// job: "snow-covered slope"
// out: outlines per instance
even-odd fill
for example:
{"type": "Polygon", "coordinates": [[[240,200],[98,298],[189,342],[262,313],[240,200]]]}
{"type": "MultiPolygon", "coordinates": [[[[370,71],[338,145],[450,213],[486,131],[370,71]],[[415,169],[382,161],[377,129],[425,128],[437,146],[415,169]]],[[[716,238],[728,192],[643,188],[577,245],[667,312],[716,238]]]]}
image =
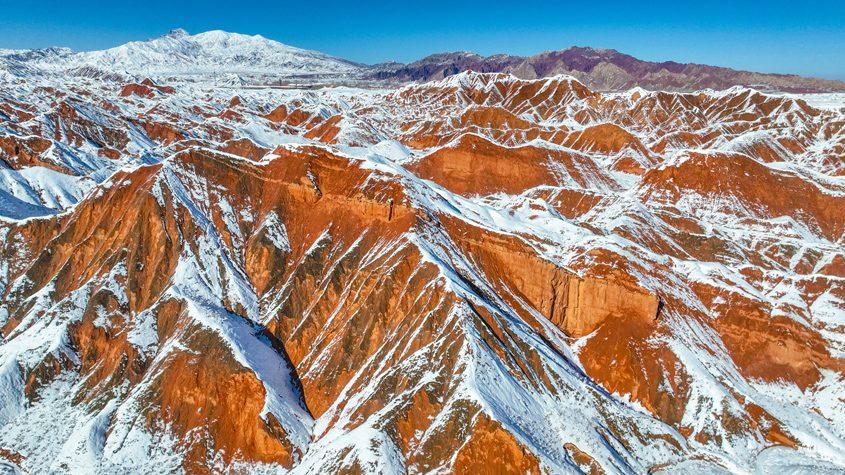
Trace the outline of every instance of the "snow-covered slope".
{"type": "Polygon", "coordinates": [[[5,55],[7,60],[18,61],[47,71],[70,70],[88,68],[105,72],[154,77],[169,76],[192,76],[203,77],[226,74],[271,75],[281,78],[288,76],[348,75],[357,73],[361,69],[360,65],[321,53],[293,47],[256,35],[252,36],[215,30],[193,35],[178,28],[161,37],[145,41],[132,42],[107,50],[73,53],[64,49],[34,50],[5,55]]]}

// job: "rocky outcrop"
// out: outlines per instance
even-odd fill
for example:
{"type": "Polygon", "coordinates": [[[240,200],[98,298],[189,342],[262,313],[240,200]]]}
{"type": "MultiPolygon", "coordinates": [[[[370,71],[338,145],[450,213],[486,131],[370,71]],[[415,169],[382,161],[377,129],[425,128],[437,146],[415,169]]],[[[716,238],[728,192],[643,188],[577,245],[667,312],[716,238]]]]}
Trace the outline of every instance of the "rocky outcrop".
{"type": "Polygon", "coordinates": [[[586,279],[570,279],[564,284],[553,282],[554,291],[554,300],[551,304],[551,320],[565,331],[569,335],[577,337],[589,334],[608,318],[632,319],[647,322],[658,319],[662,304],[656,295],[642,290],[632,290],[614,282],[593,278],[586,279]]]}
{"type": "Polygon", "coordinates": [[[506,431],[500,425],[486,417],[482,416],[477,419],[472,430],[472,438],[457,452],[453,468],[455,474],[476,474],[488,472],[491,467],[496,467],[496,472],[502,474],[542,474],[539,462],[506,431]]]}
{"type": "Polygon", "coordinates": [[[807,223],[829,239],[836,240],[845,233],[845,199],[840,191],[819,189],[816,185],[806,183],[803,179],[788,171],[773,170],[762,163],[740,154],[714,153],[707,154],[690,152],[689,156],[677,163],[651,171],[644,178],[645,195],[656,200],[677,201],[684,195],[694,194],[714,199],[720,211],[728,213],[743,213],[746,205],[767,219],[785,216],[795,217],[807,223]]]}
{"type": "Polygon", "coordinates": [[[490,234],[454,221],[448,221],[452,227],[451,233],[456,242],[484,273],[491,282],[502,282],[508,289],[499,289],[502,295],[515,294],[571,337],[578,338],[590,334],[608,320],[617,320],[639,324],[654,325],[663,304],[655,293],[628,285],[610,278],[605,280],[598,276],[581,277],[537,256],[528,246],[518,240],[490,234]]]}
{"type": "Polygon", "coordinates": [[[0,138],[0,158],[9,168],[18,169],[33,166],[43,166],[60,171],[66,171],[66,169],[51,162],[42,160],[41,156],[51,145],[51,141],[38,137],[26,137],[6,136],[0,138]]]}
{"type": "Polygon", "coordinates": [[[430,179],[454,192],[466,195],[478,194],[483,195],[497,192],[516,193],[544,184],[555,183],[555,178],[550,168],[547,151],[531,147],[524,147],[508,150],[478,136],[467,135],[461,137],[458,142],[452,146],[442,148],[412,164],[409,168],[423,178],[430,179]]]}

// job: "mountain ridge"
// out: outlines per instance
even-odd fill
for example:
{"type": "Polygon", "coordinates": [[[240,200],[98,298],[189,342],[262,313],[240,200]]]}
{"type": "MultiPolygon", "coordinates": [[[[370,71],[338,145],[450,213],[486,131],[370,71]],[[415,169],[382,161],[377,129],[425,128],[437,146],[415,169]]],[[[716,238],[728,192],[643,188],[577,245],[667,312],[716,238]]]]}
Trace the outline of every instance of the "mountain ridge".
{"type": "Polygon", "coordinates": [[[737,85],[757,88],[762,90],[800,93],[845,91],[845,81],[812,78],[791,74],[753,72],[709,65],[671,61],[652,62],[641,60],[613,49],[573,46],[563,50],[549,50],[530,56],[499,54],[484,56],[468,51],[435,53],[410,63],[389,62],[368,65],[310,50],[299,49],[259,35],[246,35],[215,30],[192,35],[178,27],[162,36],[143,41],[134,41],[104,50],[75,52],[66,48],[55,47],[32,50],[0,50],[0,66],[15,74],[32,74],[33,69],[54,73],[60,71],[80,71],[87,74],[94,70],[109,74],[162,77],[182,76],[206,79],[222,74],[242,75],[242,82],[258,85],[289,79],[321,78],[328,81],[421,82],[439,79],[464,71],[509,73],[524,79],[542,78],[560,74],[572,75],[587,86],[598,91],[618,91],[638,87],[654,90],[688,91],[706,89],[724,89],[737,85]]]}
{"type": "Polygon", "coordinates": [[[253,74],[271,74],[297,76],[318,75],[339,75],[355,72],[360,66],[353,62],[327,55],[323,53],[294,47],[257,35],[247,35],[216,30],[212,30],[192,35],[182,29],[175,29],[162,36],[143,41],[134,41],[103,50],[74,52],[65,48],[49,48],[4,56],[7,61],[18,62],[51,72],[88,68],[98,69],[106,72],[145,76],[199,76],[226,73],[253,74]]]}
{"type": "Polygon", "coordinates": [[[845,91],[845,82],[829,79],[810,78],[793,74],[771,73],[761,73],[718,66],[670,61],[655,62],[642,60],[614,49],[573,46],[563,50],[549,50],[529,56],[498,54],[483,56],[476,53],[463,51],[447,53],[435,53],[412,63],[387,65],[376,71],[375,77],[403,81],[425,81],[442,78],[461,71],[470,70],[480,72],[508,72],[525,79],[540,78],[562,73],[571,74],[589,87],[601,91],[614,91],[640,87],[655,90],[687,91],[705,89],[724,89],[737,85],[784,92],[836,92],[845,91]]]}

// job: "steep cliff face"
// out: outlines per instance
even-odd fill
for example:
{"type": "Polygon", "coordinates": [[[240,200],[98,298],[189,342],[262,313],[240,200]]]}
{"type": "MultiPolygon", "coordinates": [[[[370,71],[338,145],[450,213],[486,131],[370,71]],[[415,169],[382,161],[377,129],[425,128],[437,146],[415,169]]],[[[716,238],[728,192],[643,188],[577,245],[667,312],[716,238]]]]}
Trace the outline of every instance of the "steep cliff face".
{"type": "MultiPolygon", "coordinates": [[[[623,286],[594,279],[581,280],[575,279],[563,286],[567,294],[562,308],[558,306],[556,297],[553,309],[558,315],[552,315],[552,321],[562,327],[567,334],[577,337],[587,335],[609,318],[618,318],[636,320],[647,322],[658,317],[660,302],[657,296],[646,292],[628,289],[623,286]]],[[[563,298],[564,289],[555,291],[563,298]]]]}
{"type": "Polygon", "coordinates": [[[590,334],[609,319],[618,319],[635,324],[654,324],[658,316],[661,303],[656,294],[636,285],[608,276],[589,276],[581,277],[542,258],[521,240],[496,235],[454,220],[447,228],[459,248],[467,255],[490,282],[498,282],[502,285],[495,292],[501,295],[512,295],[527,304],[569,336],[579,338],[590,334]]]}
{"type": "Polygon", "coordinates": [[[300,90],[208,88],[205,84],[58,80],[48,85],[16,83],[0,93],[0,156],[8,166],[0,172],[0,458],[30,472],[362,472],[527,473],[689,471],[837,470],[845,465],[845,412],[837,402],[845,386],[845,257],[843,246],[842,110],[815,108],[802,100],[739,89],[718,93],[596,93],[573,79],[524,80],[501,74],[461,74],[443,81],[386,91],[340,88],[300,90]]]}

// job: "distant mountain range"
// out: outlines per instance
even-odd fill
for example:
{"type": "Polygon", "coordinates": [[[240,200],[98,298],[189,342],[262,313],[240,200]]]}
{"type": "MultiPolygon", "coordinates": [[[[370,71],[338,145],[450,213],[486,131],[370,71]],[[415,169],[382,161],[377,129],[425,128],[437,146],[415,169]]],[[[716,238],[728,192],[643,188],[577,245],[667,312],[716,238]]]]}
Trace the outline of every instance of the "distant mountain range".
{"type": "Polygon", "coordinates": [[[803,77],[795,75],[759,73],[706,65],[677,63],[673,61],[661,62],[647,62],[611,49],[601,49],[585,47],[573,47],[560,51],[549,51],[527,57],[500,54],[486,57],[469,52],[444,53],[432,55],[410,64],[389,64],[378,66],[374,77],[402,81],[426,81],[443,78],[459,72],[470,70],[480,72],[507,72],[524,79],[542,78],[562,74],[571,75],[592,89],[605,91],[630,89],[637,86],[652,90],[683,91],[705,89],[724,89],[734,86],[746,86],[766,90],[774,90],[786,92],[824,92],[845,91],[845,82],[803,77]]]}
{"type": "Polygon", "coordinates": [[[724,89],[734,86],[746,86],[768,91],[797,92],[845,92],[845,82],[781,74],[769,74],[734,70],[729,68],[672,62],[647,62],[614,50],[578,47],[546,52],[527,57],[502,54],[484,57],[470,52],[438,53],[408,64],[392,63],[365,65],[322,53],[292,47],[258,35],[252,36],[220,31],[213,31],[192,35],[181,29],[176,29],[164,36],[146,41],[132,42],[103,51],[75,52],[66,48],[52,48],[33,50],[0,50],[0,72],[17,76],[63,71],[83,75],[123,74],[132,76],[167,77],[187,77],[261,84],[319,78],[336,81],[405,82],[423,82],[446,77],[464,71],[509,73],[524,79],[542,78],[562,74],[571,75],[592,89],[602,91],[624,90],[637,86],[652,90],[684,91],[706,89],[724,89]]]}

